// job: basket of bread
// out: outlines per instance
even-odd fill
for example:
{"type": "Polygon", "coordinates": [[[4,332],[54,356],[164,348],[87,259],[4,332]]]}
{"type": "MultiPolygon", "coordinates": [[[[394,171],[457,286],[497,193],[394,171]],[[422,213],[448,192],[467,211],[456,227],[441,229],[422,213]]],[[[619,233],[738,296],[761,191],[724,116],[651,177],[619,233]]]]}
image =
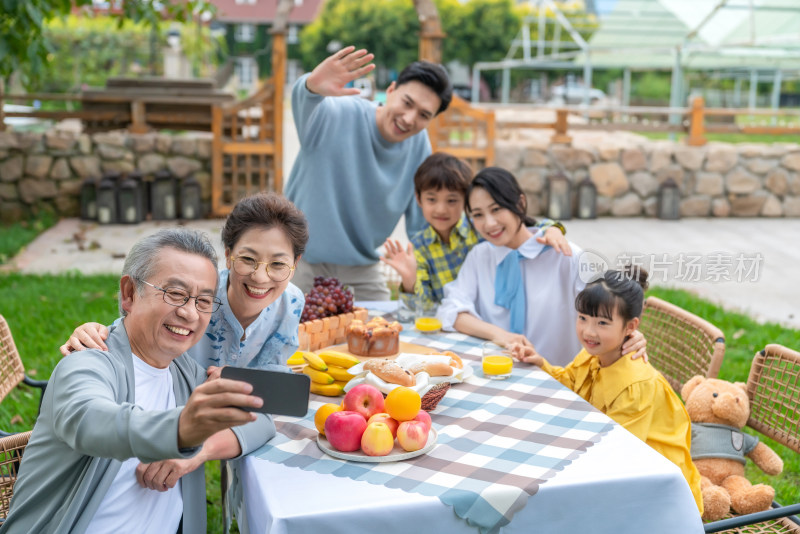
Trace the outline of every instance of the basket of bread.
{"type": "Polygon", "coordinates": [[[347,329],[350,324],[355,321],[362,323],[367,319],[368,313],[366,309],[362,308],[355,308],[350,312],[305,322],[299,324],[298,335],[301,347],[306,347],[312,351],[318,350],[333,345],[339,344],[345,342],[347,338],[347,329]]]}
{"type": "Polygon", "coordinates": [[[439,354],[416,354],[402,353],[392,360],[378,358],[363,362],[347,370],[353,377],[344,388],[346,392],[360,384],[365,383],[373,386],[386,395],[399,386],[408,387],[418,392],[423,399],[423,407],[427,410],[432,410],[444,395],[451,384],[459,383],[473,374],[472,368],[464,363],[459,356],[449,350],[439,354]]]}

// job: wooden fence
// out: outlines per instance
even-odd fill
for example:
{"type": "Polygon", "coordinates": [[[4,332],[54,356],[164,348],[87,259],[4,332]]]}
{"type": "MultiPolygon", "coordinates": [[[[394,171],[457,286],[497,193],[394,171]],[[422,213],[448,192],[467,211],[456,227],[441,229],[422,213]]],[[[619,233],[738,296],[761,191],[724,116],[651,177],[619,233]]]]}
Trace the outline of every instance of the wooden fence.
{"type": "Polygon", "coordinates": [[[685,143],[691,146],[701,146],[707,144],[706,133],[732,133],[774,135],[800,135],[800,110],[778,110],[733,108],[706,108],[701,97],[692,100],[692,107],[631,107],[603,108],[565,107],[554,109],[554,121],[526,121],[497,119],[497,130],[533,128],[534,129],[553,129],[552,142],[569,144],[572,139],[569,130],[627,131],[636,132],[662,132],[686,135],[685,143]],[[570,115],[583,117],[585,122],[569,121],[570,115]]]}
{"type": "Polygon", "coordinates": [[[464,100],[455,95],[446,112],[435,117],[428,127],[428,132],[433,150],[446,152],[467,161],[475,171],[494,164],[496,131],[495,127],[496,121],[494,113],[474,107],[464,100]]]}
{"type": "MultiPolygon", "coordinates": [[[[800,110],[789,109],[705,108],[702,97],[693,99],[691,107],[645,107],[587,108],[575,106],[553,109],[553,121],[530,121],[495,119],[490,111],[482,110],[456,98],[450,110],[435,120],[429,132],[435,149],[451,152],[468,160],[478,167],[492,163],[496,131],[528,128],[553,130],[552,142],[569,144],[571,140],[570,131],[583,130],[647,132],[663,132],[687,135],[685,141],[689,146],[702,146],[707,142],[706,133],[732,133],[774,135],[800,135],[800,110]],[[570,115],[584,117],[584,122],[569,121],[570,115]]],[[[212,131],[212,107],[227,99],[233,105],[232,97],[173,95],[138,95],[135,99],[127,94],[61,94],[39,93],[21,95],[3,94],[0,85],[0,131],[5,130],[5,117],[24,117],[49,120],[82,119],[89,132],[125,128],[137,132],[161,128],[212,131]],[[74,109],[54,111],[42,110],[3,112],[3,101],[29,103],[36,101],[69,102],[74,109]]],[[[279,179],[274,184],[279,188],[281,184],[279,179]]]]}
{"type": "Polygon", "coordinates": [[[128,129],[134,133],[143,133],[152,129],[211,131],[211,106],[233,101],[233,95],[214,89],[211,80],[126,79],[112,78],[104,90],[91,90],[76,94],[35,93],[20,95],[0,93],[0,111],[4,100],[24,103],[29,106],[35,102],[67,102],[67,110],[48,110],[34,109],[30,111],[0,112],[0,132],[5,129],[5,117],[24,117],[51,120],[80,119],[83,123],[83,130],[88,133],[118,129],[128,129]]]}

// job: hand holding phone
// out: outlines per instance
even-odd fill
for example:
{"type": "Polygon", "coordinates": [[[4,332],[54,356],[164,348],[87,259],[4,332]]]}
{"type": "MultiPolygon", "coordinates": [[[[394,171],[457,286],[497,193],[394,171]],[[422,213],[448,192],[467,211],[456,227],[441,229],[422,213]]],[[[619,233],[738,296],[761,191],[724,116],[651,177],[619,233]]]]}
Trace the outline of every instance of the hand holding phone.
{"type": "Polygon", "coordinates": [[[289,373],[259,369],[224,366],[221,372],[221,378],[244,381],[250,383],[253,387],[252,395],[260,397],[263,401],[263,406],[259,408],[251,408],[247,410],[268,414],[304,417],[308,410],[310,383],[309,377],[303,374],[289,373]]]}

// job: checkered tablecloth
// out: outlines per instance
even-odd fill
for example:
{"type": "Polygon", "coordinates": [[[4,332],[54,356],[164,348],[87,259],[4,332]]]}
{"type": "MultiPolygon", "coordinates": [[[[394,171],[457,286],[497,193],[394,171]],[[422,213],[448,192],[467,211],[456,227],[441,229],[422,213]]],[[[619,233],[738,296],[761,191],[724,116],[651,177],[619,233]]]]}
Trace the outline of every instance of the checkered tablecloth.
{"type": "Polygon", "coordinates": [[[453,385],[432,413],[434,426],[439,432],[438,444],[429,453],[407,461],[375,464],[344,461],[328,456],[317,447],[313,418],[316,408],[331,399],[314,395],[306,418],[275,417],[278,435],[253,455],[266,460],[319,473],[343,477],[435,497],[454,508],[455,513],[482,532],[491,532],[508,523],[540,486],[598,441],[613,426],[608,418],[537,368],[516,364],[511,378],[500,381],[483,379],[480,369],[480,341],[462,334],[442,334],[430,336],[404,332],[400,337],[403,341],[456,352],[475,369],[476,374],[463,383],[453,385]]]}

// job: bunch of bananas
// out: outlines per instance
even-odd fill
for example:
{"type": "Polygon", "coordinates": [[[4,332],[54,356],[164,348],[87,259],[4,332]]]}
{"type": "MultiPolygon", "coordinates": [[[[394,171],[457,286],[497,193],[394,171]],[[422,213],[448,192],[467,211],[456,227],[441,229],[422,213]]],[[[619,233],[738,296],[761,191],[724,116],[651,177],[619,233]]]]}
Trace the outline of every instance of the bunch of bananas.
{"type": "MultiPolygon", "coordinates": [[[[358,359],[350,355],[335,351],[323,351],[318,354],[304,351],[295,354],[301,354],[303,363],[307,364],[301,371],[311,378],[310,392],[326,396],[339,396],[344,394],[344,387],[353,376],[347,372],[349,368],[359,363],[358,359]]],[[[288,365],[293,365],[291,358],[288,365]]]]}

